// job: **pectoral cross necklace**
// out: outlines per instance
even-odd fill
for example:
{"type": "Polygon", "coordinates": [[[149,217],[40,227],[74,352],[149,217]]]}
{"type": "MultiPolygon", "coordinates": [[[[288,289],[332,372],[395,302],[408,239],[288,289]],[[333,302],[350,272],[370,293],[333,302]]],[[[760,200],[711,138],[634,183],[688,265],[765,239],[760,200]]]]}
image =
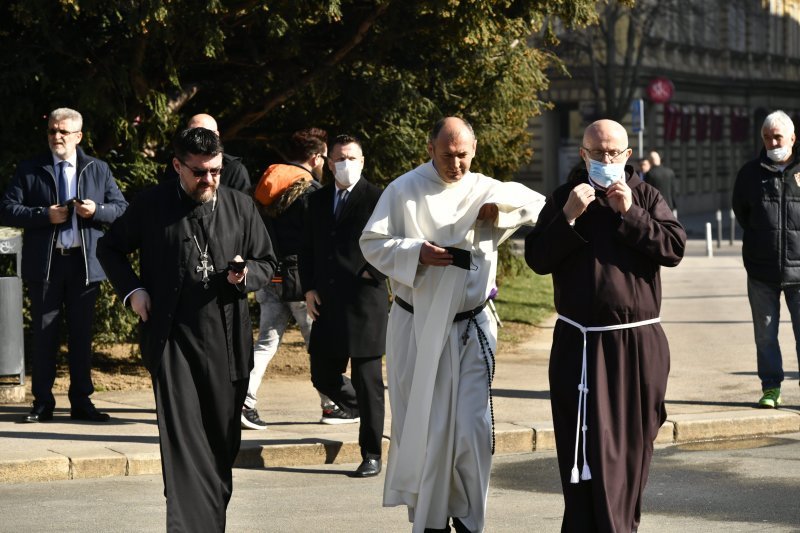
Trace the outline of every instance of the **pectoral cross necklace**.
{"type": "Polygon", "coordinates": [[[208,273],[216,271],[212,263],[209,266],[208,241],[205,245],[205,249],[201,249],[196,235],[192,235],[199,253],[199,258],[201,265],[196,266],[196,272],[202,272],[203,289],[208,289],[209,278],[208,273]]]}

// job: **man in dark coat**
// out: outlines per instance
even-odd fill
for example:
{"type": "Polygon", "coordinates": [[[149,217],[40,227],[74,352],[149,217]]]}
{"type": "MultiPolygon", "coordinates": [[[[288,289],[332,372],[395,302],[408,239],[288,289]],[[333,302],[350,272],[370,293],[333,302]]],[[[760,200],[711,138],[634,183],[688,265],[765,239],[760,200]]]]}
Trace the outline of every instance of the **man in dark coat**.
{"type": "Polygon", "coordinates": [[[588,171],[579,168],[548,200],[532,233],[526,238],[525,257],[529,266],[539,274],[552,274],[555,292],[555,305],[559,318],[554,329],[549,371],[552,413],[565,506],[562,532],[608,532],[627,533],[637,530],[640,521],[641,499],[647,480],[654,440],[666,417],[664,399],[669,369],[669,347],[659,320],[661,299],[660,266],[676,266],[683,257],[686,234],[657,190],[641,181],[625,163],[631,154],[625,130],[617,121],[600,120],[586,128],[580,153],[588,171]]]}
{"type": "MultiPolygon", "coordinates": [[[[250,194],[251,182],[248,171],[241,161],[241,158],[224,152],[223,157],[223,165],[219,183],[224,186],[238,190],[246,194],[250,194]]],[[[216,120],[210,115],[203,113],[192,116],[187,123],[186,128],[188,129],[200,127],[213,131],[219,136],[218,126],[216,120]]],[[[161,181],[170,181],[178,178],[178,174],[175,170],[172,162],[167,164],[161,177],[161,181]]]]}
{"type": "Polygon", "coordinates": [[[646,173],[646,182],[657,189],[660,192],[670,209],[676,209],[676,203],[674,197],[674,193],[676,186],[676,177],[674,171],[670,168],[663,165],[660,156],[657,151],[652,151],[649,155],[650,168],[646,173]]]}
{"type": "Polygon", "coordinates": [[[22,263],[22,277],[26,282],[31,303],[31,326],[33,331],[32,378],[33,407],[23,420],[27,422],[44,422],[52,419],[55,403],[52,388],[55,378],[62,310],[67,323],[70,379],[69,396],[72,419],[106,422],[110,415],[98,411],[89,398],[94,391],[91,375],[92,322],[100,283],[106,277],[95,255],[96,243],[106,227],[124,212],[127,206],[106,162],[86,155],[78,146],[82,138],[82,115],[69,107],[51,111],[47,129],[50,153],[21,163],[0,204],[0,220],[3,224],[24,228],[22,263]]]}
{"type": "Polygon", "coordinates": [[[329,165],[335,176],[335,181],[309,195],[305,236],[299,263],[301,281],[309,313],[313,320],[309,350],[311,361],[311,376],[314,386],[353,418],[360,417],[359,443],[363,460],[354,475],[360,477],[376,476],[381,470],[381,446],[384,423],[384,385],[382,375],[382,357],[384,353],[389,304],[385,276],[366,261],[358,243],[361,233],[381,194],[381,189],[361,178],[364,161],[360,142],[352,136],[340,135],[334,141],[330,149],[329,165]],[[343,375],[350,358],[352,381],[343,375]]]}
{"type": "Polygon", "coordinates": [[[252,328],[248,311],[247,293],[265,285],[273,274],[276,263],[266,230],[251,198],[234,190],[219,186],[223,150],[217,134],[201,127],[183,131],[176,137],[174,165],[180,180],[165,182],[138,195],[124,216],[118,219],[98,245],[98,256],[116,291],[140,317],[141,355],[152,377],[156,403],[167,511],[167,531],[225,531],[225,510],[232,494],[232,466],[239,449],[241,436],[240,414],[253,361],[252,328]],[[140,275],[132,268],[128,255],[139,251],[140,275]]]}

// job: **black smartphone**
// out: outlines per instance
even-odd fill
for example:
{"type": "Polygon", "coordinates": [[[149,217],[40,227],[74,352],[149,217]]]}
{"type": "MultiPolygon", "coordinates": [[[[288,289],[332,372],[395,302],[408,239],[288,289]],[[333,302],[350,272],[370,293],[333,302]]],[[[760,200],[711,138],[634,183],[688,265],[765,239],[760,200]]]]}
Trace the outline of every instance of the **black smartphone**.
{"type": "Polygon", "coordinates": [[[471,266],[471,253],[470,251],[457,248],[453,247],[444,247],[453,257],[453,265],[463,269],[470,270],[471,266]]]}
{"type": "Polygon", "coordinates": [[[72,208],[76,204],[83,204],[83,201],[76,197],[74,197],[58,205],[60,206],[58,207],[68,207],[72,208]]]}
{"type": "Polygon", "coordinates": [[[239,273],[243,271],[246,265],[246,261],[229,261],[228,264],[229,268],[231,271],[239,273]]]}

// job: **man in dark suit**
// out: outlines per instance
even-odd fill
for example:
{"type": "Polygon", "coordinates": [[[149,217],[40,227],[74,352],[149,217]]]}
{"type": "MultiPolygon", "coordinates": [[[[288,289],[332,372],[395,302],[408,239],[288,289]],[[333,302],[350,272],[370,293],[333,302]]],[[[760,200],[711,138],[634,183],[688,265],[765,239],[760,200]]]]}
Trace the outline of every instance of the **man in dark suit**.
{"type": "Polygon", "coordinates": [[[352,136],[339,135],[330,148],[328,165],[334,174],[335,180],[309,196],[305,236],[299,262],[301,283],[305,294],[309,314],[313,320],[309,347],[312,382],[319,392],[326,395],[344,411],[360,419],[359,442],[363,461],[353,475],[357,477],[375,476],[381,471],[381,445],[384,422],[384,388],[382,366],[388,316],[388,293],[384,276],[365,260],[359,245],[361,233],[381,194],[381,189],[361,178],[364,160],[360,141],[352,136]],[[343,375],[349,359],[351,366],[351,380],[343,375]]]}
{"type": "Polygon", "coordinates": [[[31,325],[33,332],[32,376],[33,410],[23,418],[27,422],[44,422],[52,419],[55,402],[52,389],[56,375],[56,356],[58,351],[62,306],[67,323],[70,380],[69,397],[71,419],[106,422],[110,415],[98,411],[89,398],[94,389],[91,377],[91,336],[94,311],[100,283],[106,277],[95,255],[96,244],[104,229],[124,212],[127,206],[106,162],[86,155],[78,146],[82,138],[82,115],[70,108],[59,108],[50,113],[47,132],[50,153],[21,163],[0,204],[0,223],[24,228],[22,264],[22,276],[28,288],[31,304],[31,325]]]}
{"type": "Polygon", "coordinates": [[[674,198],[674,191],[676,184],[676,176],[672,169],[661,164],[661,160],[660,156],[657,152],[653,151],[649,155],[649,160],[652,166],[647,173],[646,178],[646,182],[656,188],[661,194],[667,203],[671,210],[676,210],[676,205],[674,198]]]}

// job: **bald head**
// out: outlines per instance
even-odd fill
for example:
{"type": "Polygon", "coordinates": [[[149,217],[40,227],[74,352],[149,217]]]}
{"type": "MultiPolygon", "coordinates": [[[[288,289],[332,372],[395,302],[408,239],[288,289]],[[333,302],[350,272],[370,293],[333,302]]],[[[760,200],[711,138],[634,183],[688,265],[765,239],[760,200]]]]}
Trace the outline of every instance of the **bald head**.
{"type": "Polygon", "coordinates": [[[219,136],[218,126],[216,121],[211,115],[205,114],[198,114],[191,117],[187,123],[187,129],[196,128],[204,128],[214,132],[219,136]]]}
{"type": "Polygon", "coordinates": [[[474,131],[470,123],[461,118],[452,116],[454,117],[446,117],[436,122],[429,135],[429,141],[435,141],[440,135],[453,137],[454,136],[465,135],[471,137],[474,141],[475,137],[474,131]]]}
{"type": "Polygon", "coordinates": [[[653,151],[649,153],[649,159],[653,166],[659,166],[661,163],[660,155],[655,151],[653,151]]]}
{"type": "Polygon", "coordinates": [[[585,129],[580,154],[589,169],[589,159],[602,163],[625,163],[633,152],[628,146],[628,138],[627,133],[623,126],[614,120],[602,119],[591,124],[585,129]]]}
{"type": "Polygon", "coordinates": [[[475,153],[477,144],[474,132],[470,124],[460,117],[447,117],[437,122],[430,134],[428,144],[428,153],[439,176],[445,183],[454,183],[458,181],[468,172],[475,153]]]}
{"type": "Polygon", "coordinates": [[[626,130],[622,125],[615,121],[607,119],[601,119],[589,125],[584,132],[583,142],[584,146],[592,148],[592,144],[603,143],[615,143],[618,145],[611,148],[622,149],[627,148],[628,144],[628,139],[626,130]]]}

